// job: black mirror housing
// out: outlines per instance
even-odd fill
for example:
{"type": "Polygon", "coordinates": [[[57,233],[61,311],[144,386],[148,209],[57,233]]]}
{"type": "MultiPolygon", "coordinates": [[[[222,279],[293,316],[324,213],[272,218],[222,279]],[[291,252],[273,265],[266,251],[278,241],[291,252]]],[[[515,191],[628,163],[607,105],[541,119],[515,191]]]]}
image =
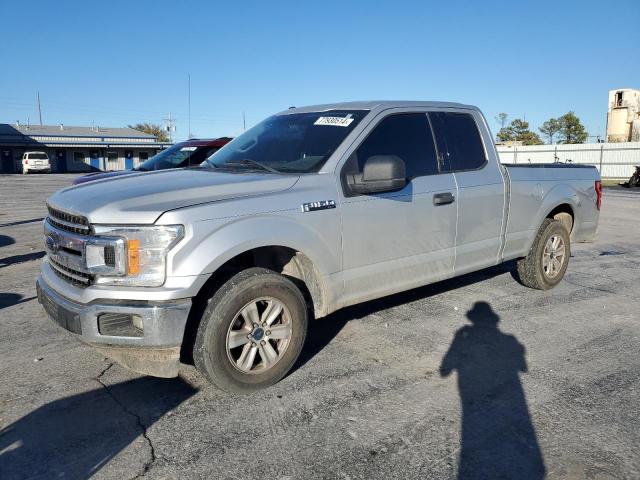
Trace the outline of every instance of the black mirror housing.
{"type": "Polygon", "coordinates": [[[405,162],[400,157],[393,155],[376,155],[368,158],[364,165],[362,174],[349,175],[347,181],[352,192],[360,194],[380,193],[400,190],[407,184],[405,162]]]}

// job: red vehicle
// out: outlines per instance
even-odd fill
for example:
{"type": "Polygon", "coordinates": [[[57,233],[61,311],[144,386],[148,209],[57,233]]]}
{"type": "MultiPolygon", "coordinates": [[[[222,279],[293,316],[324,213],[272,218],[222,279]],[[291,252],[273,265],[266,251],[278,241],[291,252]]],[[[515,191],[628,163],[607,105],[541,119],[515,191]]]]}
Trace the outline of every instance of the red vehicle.
{"type": "Polygon", "coordinates": [[[180,168],[197,167],[210,156],[231,140],[228,136],[215,139],[192,139],[182,142],[176,144],[150,158],[132,170],[128,170],[92,173],[87,175],[76,178],[72,183],[75,185],[97,180],[148,171],[176,168],[180,168]]]}

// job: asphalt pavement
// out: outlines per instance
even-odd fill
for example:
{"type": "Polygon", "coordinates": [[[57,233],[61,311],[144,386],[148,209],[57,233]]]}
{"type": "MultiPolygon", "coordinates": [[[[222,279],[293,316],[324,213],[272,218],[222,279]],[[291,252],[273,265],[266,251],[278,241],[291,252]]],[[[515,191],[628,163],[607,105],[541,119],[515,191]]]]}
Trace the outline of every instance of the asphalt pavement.
{"type": "Polygon", "coordinates": [[[158,379],[131,373],[82,344],[47,319],[35,297],[35,280],[43,254],[41,222],[46,213],[44,200],[56,190],[70,184],[73,175],[0,175],[0,479],[128,479],[137,478],[276,479],[469,479],[473,478],[552,479],[640,479],[640,191],[605,189],[599,232],[595,243],[574,245],[566,279],[548,293],[529,289],[516,282],[512,263],[349,308],[313,323],[308,344],[296,369],[276,386],[248,396],[234,396],[210,386],[191,366],[184,366],[178,379],[158,379]]]}

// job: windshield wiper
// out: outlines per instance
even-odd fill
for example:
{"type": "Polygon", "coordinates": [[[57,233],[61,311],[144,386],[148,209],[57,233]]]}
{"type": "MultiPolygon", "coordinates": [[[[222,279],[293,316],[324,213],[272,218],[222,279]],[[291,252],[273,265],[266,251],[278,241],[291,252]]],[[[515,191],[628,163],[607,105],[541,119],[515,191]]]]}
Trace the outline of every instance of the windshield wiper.
{"type": "Polygon", "coordinates": [[[240,160],[234,160],[226,162],[220,166],[229,165],[244,165],[249,166],[251,165],[259,167],[260,169],[274,173],[281,173],[281,172],[271,167],[251,159],[242,159],[240,160]]]}

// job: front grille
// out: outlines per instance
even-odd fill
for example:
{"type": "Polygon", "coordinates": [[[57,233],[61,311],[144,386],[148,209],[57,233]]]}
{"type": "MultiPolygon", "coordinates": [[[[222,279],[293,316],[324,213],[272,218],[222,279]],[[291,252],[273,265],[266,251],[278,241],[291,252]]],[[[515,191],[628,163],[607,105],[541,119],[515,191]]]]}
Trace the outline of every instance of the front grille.
{"type": "Polygon", "coordinates": [[[49,263],[55,273],[61,278],[69,283],[78,287],[84,288],[92,284],[94,279],[92,275],[76,270],[70,268],[60,264],[50,257],[49,258],[49,263]]]}
{"type": "Polygon", "coordinates": [[[87,219],[83,216],[72,214],[58,210],[47,205],[48,213],[49,211],[48,221],[57,228],[81,235],[89,235],[91,232],[91,228],[87,219]]]}

